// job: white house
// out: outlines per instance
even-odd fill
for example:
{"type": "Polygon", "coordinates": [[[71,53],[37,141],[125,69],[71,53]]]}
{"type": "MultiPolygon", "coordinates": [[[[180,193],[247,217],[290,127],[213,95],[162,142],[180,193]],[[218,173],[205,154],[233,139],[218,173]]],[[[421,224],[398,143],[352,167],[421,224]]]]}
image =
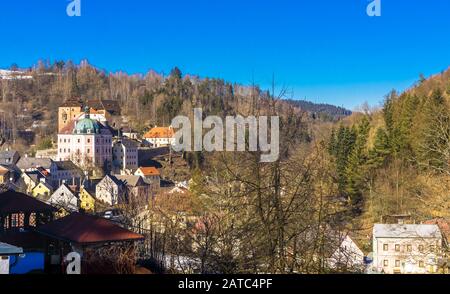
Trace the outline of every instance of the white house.
{"type": "Polygon", "coordinates": [[[126,187],[123,182],[119,180],[114,176],[107,175],[96,185],[96,193],[95,193],[97,200],[101,201],[109,205],[113,206],[124,202],[124,199],[123,199],[126,187]]]}
{"type": "Polygon", "coordinates": [[[79,199],[74,191],[72,191],[70,187],[66,184],[63,184],[52,194],[47,202],[52,205],[59,208],[63,208],[68,211],[71,212],[78,212],[79,208],[79,199]]]}
{"type": "Polygon", "coordinates": [[[336,269],[352,271],[357,272],[363,272],[365,267],[364,262],[364,254],[358,246],[348,234],[337,233],[335,237],[337,247],[332,249],[332,254],[328,260],[328,266],[332,269],[336,269]]]}
{"type": "Polygon", "coordinates": [[[113,144],[113,166],[115,173],[122,174],[127,174],[127,170],[129,174],[138,168],[138,147],[136,142],[132,140],[125,138],[121,138],[115,140],[113,144]]]}
{"type": "Polygon", "coordinates": [[[375,272],[391,274],[401,274],[405,273],[410,274],[415,274],[436,273],[438,270],[438,260],[442,251],[442,235],[437,225],[415,224],[375,224],[373,230],[373,269],[375,272]]]}
{"type": "Polygon", "coordinates": [[[171,127],[157,127],[153,128],[145,134],[144,134],[143,138],[153,146],[151,147],[164,147],[171,146],[175,145],[176,142],[174,129],[170,126],[171,127]]]}

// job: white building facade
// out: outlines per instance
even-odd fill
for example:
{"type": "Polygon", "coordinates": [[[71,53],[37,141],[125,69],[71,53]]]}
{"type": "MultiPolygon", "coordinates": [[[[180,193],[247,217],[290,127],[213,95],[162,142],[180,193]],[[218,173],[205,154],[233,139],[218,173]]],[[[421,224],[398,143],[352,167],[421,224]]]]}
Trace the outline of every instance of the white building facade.
{"type": "Polygon", "coordinates": [[[138,149],[137,144],[133,141],[129,139],[125,138],[121,138],[114,141],[113,146],[113,166],[115,173],[120,174],[130,174],[138,168],[138,149]]]}
{"type": "Polygon", "coordinates": [[[440,256],[442,252],[442,235],[437,225],[411,224],[375,224],[373,230],[373,270],[378,273],[395,274],[429,274],[438,272],[438,265],[440,256]]]}
{"type": "Polygon", "coordinates": [[[111,164],[112,160],[112,134],[110,130],[101,123],[89,117],[89,114],[85,114],[84,118],[76,121],[62,129],[58,136],[58,161],[65,161],[70,160],[78,166],[84,168],[93,166],[98,167],[104,167],[111,164]]]}

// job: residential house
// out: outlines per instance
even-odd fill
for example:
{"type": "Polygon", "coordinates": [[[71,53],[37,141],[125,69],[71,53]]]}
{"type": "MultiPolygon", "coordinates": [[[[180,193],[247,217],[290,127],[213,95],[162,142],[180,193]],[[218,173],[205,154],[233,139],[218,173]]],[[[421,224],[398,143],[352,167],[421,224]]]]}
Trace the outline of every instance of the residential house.
{"type": "Polygon", "coordinates": [[[140,176],[132,175],[116,175],[115,177],[120,181],[124,183],[127,189],[127,193],[126,193],[128,201],[136,201],[133,203],[138,203],[144,205],[148,204],[151,197],[151,185],[149,181],[144,178],[140,176]]]}
{"type": "Polygon", "coordinates": [[[95,189],[90,189],[84,186],[81,186],[79,195],[80,207],[83,210],[87,212],[94,212],[96,207],[95,189]]]}
{"type": "Polygon", "coordinates": [[[123,137],[121,138],[115,138],[113,145],[113,169],[116,174],[129,174],[138,168],[138,144],[134,141],[123,137]]]}
{"type": "Polygon", "coordinates": [[[43,158],[47,158],[52,160],[55,161],[57,160],[57,149],[46,149],[44,150],[37,150],[35,156],[35,158],[41,159],[43,158]]]}
{"type": "Polygon", "coordinates": [[[149,180],[152,185],[152,189],[156,190],[160,188],[160,183],[161,179],[160,177],[160,173],[158,169],[154,167],[140,167],[135,171],[134,175],[139,176],[140,176],[149,180]]]}
{"type": "Polygon", "coordinates": [[[332,255],[328,258],[327,263],[329,268],[341,272],[363,272],[365,268],[364,259],[365,255],[353,239],[349,235],[348,233],[340,232],[333,232],[330,238],[333,242],[331,249],[332,255]]]}
{"type": "Polygon", "coordinates": [[[419,224],[375,224],[373,230],[373,271],[390,274],[404,274],[402,273],[417,274],[434,273],[438,272],[438,260],[442,252],[442,233],[437,225],[419,224]]]}
{"type": "Polygon", "coordinates": [[[25,156],[20,158],[16,165],[18,169],[24,173],[27,172],[34,172],[38,171],[40,174],[45,176],[47,183],[51,185],[55,185],[57,170],[57,166],[54,161],[48,158],[37,158],[29,157],[25,156]]]}
{"type": "Polygon", "coordinates": [[[5,166],[15,165],[18,161],[20,157],[19,153],[16,151],[10,150],[6,150],[4,151],[0,151],[0,165],[7,165],[5,166]]]}
{"type": "Polygon", "coordinates": [[[55,187],[59,186],[63,183],[70,185],[80,186],[82,181],[83,176],[83,171],[71,161],[55,161],[57,168],[54,177],[55,187]]]}
{"type": "Polygon", "coordinates": [[[71,187],[67,184],[63,183],[50,197],[47,201],[50,205],[63,210],[66,212],[78,212],[79,210],[80,202],[77,191],[73,191],[75,187],[71,187]]]}
{"type": "Polygon", "coordinates": [[[106,175],[96,186],[96,191],[95,193],[96,199],[108,205],[113,206],[124,203],[126,201],[125,197],[126,191],[126,187],[123,182],[116,177],[112,175],[106,175]]]}
{"type": "Polygon", "coordinates": [[[41,178],[39,183],[31,190],[31,195],[42,200],[47,201],[52,194],[53,192],[53,187],[47,182],[46,182],[45,178],[41,178]]]}
{"type": "Polygon", "coordinates": [[[171,126],[169,127],[157,127],[153,128],[146,133],[143,137],[146,141],[150,143],[152,147],[156,148],[161,147],[173,146],[176,143],[175,138],[175,134],[174,130],[171,126]]]}

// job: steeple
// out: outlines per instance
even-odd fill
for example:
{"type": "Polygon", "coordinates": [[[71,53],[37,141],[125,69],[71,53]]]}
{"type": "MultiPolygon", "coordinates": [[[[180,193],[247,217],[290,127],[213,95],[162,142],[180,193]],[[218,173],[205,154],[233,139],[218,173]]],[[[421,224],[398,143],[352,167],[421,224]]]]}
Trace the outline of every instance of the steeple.
{"type": "Polygon", "coordinates": [[[84,108],[85,116],[85,118],[89,119],[90,117],[90,110],[89,106],[86,105],[84,108]]]}

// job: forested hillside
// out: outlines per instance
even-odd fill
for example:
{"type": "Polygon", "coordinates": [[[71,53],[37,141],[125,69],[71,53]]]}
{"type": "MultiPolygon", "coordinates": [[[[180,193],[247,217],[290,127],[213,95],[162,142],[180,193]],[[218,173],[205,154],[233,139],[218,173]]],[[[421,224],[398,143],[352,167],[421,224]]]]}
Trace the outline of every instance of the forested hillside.
{"type": "Polygon", "coordinates": [[[420,221],[434,217],[449,217],[450,197],[448,193],[450,186],[450,69],[428,79],[422,78],[412,87],[403,93],[393,91],[386,96],[382,109],[368,114],[354,114],[347,123],[343,122],[333,129],[328,145],[328,150],[333,159],[339,196],[351,202],[351,215],[358,218],[364,226],[380,220],[382,216],[403,214],[410,215],[413,220],[420,221]]]}
{"type": "MultiPolygon", "coordinates": [[[[245,115],[255,111],[263,111],[268,105],[267,101],[272,95],[256,86],[246,86],[225,81],[221,79],[203,78],[184,74],[176,67],[167,76],[151,71],[144,75],[130,75],[122,72],[108,73],[92,66],[85,60],[78,65],[68,61],[58,61],[53,63],[40,62],[35,66],[26,70],[21,70],[16,66],[12,66],[10,71],[5,73],[5,77],[0,80],[0,107],[2,111],[2,137],[23,145],[35,143],[44,144],[40,140],[54,135],[56,131],[57,109],[66,99],[75,97],[83,100],[104,99],[112,99],[120,102],[124,119],[122,126],[132,128],[142,133],[152,125],[168,125],[177,114],[192,114],[192,107],[202,107],[204,112],[210,115],[215,114],[223,116],[240,114],[245,115]],[[19,130],[32,129],[36,134],[36,141],[30,140],[23,142],[19,130]]],[[[326,120],[348,114],[345,110],[328,106],[316,106],[310,103],[285,102],[283,95],[274,97],[277,101],[275,107],[281,115],[291,114],[306,120],[326,120]],[[320,117],[315,115],[320,112],[320,117]]],[[[305,129],[304,137],[308,136],[305,129]]]]}

